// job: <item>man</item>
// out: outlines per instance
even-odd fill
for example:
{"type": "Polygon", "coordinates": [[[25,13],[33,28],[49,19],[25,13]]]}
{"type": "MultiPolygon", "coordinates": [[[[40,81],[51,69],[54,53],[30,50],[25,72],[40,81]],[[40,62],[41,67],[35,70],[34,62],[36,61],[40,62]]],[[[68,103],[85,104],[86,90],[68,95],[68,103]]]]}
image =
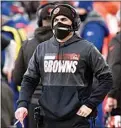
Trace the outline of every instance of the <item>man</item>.
{"type": "Polygon", "coordinates": [[[35,89],[35,88],[38,83],[41,77],[42,90],[42,94],[40,97],[39,102],[43,109],[45,114],[44,121],[45,119],[45,128],[57,128],[55,127],[62,128],[83,128],[81,127],[89,128],[89,124],[88,119],[91,113],[103,99],[111,87],[112,85],[112,77],[110,72],[108,66],[101,55],[98,51],[92,44],[85,40],[77,36],[74,32],[78,30],[80,23],[80,21],[76,12],[74,8],[68,5],[64,4],[65,5],[59,5],[54,8],[52,12],[52,21],[51,19],[53,33],[54,35],[51,39],[40,44],[35,51],[29,63],[28,69],[24,75],[23,79],[21,84],[22,86],[18,102],[18,108],[15,113],[15,117],[22,123],[25,117],[28,113],[27,107],[29,103],[30,97],[35,89]],[[99,81],[99,85],[95,91],[95,92],[91,93],[91,90],[93,75],[94,72],[99,81]]]}
{"type": "MultiPolygon", "coordinates": [[[[16,85],[20,85],[22,80],[22,78],[28,66],[29,61],[33,53],[37,46],[37,45],[46,40],[47,40],[52,37],[53,33],[52,35],[51,23],[50,19],[51,20],[50,14],[52,9],[53,9],[55,5],[51,3],[44,5],[39,7],[37,10],[37,16],[38,20],[37,25],[38,23],[38,28],[35,30],[33,38],[31,39],[26,40],[22,46],[19,53],[18,57],[16,61],[15,66],[13,73],[13,80],[16,85]]],[[[32,98],[31,103],[29,106],[29,119],[28,117],[29,123],[29,128],[36,128],[36,122],[34,120],[34,108],[37,107],[38,101],[38,99],[40,96],[41,87],[40,84],[39,85],[36,89],[34,93],[32,98]],[[32,122],[34,123],[31,123],[32,122]]]]}
{"type": "MultiPolygon", "coordinates": [[[[109,45],[108,61],[110,68],[111,66],[113,77],[113,87],[109,93],[108,92],[108,97],[107,99],[105,108],[106,112],[111,112],[111,115],[114,116],[119,115],[121,116],[121,30],[120,28],[120,33],[119,31],[116,35],[111,41],[109,45]]],[[[119,27],[121,28],[121,22],[120,15],[121,11],[117,12],[120,14],[118,14],[119,24],[120,26],[119,27]]],[[[116,127],[121,127],[121,117],[120,118],[120,122],[116,121],[117,123],[116,122],[116,127]]]]}

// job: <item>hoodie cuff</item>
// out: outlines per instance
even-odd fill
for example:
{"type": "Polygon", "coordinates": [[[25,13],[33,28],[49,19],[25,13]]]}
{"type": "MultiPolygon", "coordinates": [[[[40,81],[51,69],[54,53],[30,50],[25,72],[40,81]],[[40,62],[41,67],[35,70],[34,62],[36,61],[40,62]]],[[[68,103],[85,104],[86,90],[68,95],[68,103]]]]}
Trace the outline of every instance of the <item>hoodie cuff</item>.
{"type": "Polygon", "coordinates": [[[89,101],[87,101],[83,104],[85,105],[91,109],[94,110],[96,107],[93,103],[88,100],[89,101]]]}
{"type": "Polygon", "coordinates": [[[22,101],[18,103],[17,102],[18,106],[17,108],[23,107],[28,108],[28,103],[26,101],[22,101]]]}

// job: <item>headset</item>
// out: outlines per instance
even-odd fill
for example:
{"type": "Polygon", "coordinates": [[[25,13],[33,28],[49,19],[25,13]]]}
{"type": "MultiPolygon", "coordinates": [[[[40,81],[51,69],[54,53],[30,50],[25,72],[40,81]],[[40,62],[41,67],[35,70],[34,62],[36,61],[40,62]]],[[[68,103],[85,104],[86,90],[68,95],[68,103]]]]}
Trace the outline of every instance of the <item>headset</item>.
{"type": "MultiPolygon", "coordinates": [[[[48,4],[40,5],[37,9],[36,15],[37,17],[37,24],[40,28],[42,25],[42,21],[43,19],[41,15],[42,9],[43,9],[48,6],[52,6],[53,9],[55,7],[55,3],[46,3],[48,4]]],[[[48,14],[48,18],[51,18],[51,12],[49,16],[48,14]]]]}
{"type": "Polygon", "coordinates": [[[70,9],[74,16],[74,20],[72,24],[74,25],[72,27],[74,28],[71,30],[76,31],[78,31],[79,27],[80,27],[81,21],[78,14],[73,6],[72,6],[68,4],[58,4],[51,12],[51,17],[52,17],[54,10],[59,7],[62,6],[66,7],[70,9]]]}

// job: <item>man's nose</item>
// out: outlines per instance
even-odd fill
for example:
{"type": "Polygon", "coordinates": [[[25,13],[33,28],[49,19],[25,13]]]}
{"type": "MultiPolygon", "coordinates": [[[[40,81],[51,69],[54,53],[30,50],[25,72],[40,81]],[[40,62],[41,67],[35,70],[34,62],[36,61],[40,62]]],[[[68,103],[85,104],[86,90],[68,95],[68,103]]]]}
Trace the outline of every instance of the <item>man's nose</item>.
{"type": "Polygon", "coordinates": [[[61,23],[63,22],[62,19],[58,19],[57,23],[58,22],[62,22],[61,23]]]}

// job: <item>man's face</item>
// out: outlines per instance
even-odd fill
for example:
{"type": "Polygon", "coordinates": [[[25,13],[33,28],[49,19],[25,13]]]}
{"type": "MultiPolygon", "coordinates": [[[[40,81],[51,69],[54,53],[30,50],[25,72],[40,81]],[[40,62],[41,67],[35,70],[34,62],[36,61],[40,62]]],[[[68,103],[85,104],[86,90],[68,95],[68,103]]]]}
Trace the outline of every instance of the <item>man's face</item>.
{"type": "Polygon", "coordinates": [[[53,24],[54,27],[58,22],[64,23],[62,24],[70,25],[71,26],[72,25],[72,21],[68,18],[66,16],[60,15],[56,17],[55,18],[53,24]]]}

